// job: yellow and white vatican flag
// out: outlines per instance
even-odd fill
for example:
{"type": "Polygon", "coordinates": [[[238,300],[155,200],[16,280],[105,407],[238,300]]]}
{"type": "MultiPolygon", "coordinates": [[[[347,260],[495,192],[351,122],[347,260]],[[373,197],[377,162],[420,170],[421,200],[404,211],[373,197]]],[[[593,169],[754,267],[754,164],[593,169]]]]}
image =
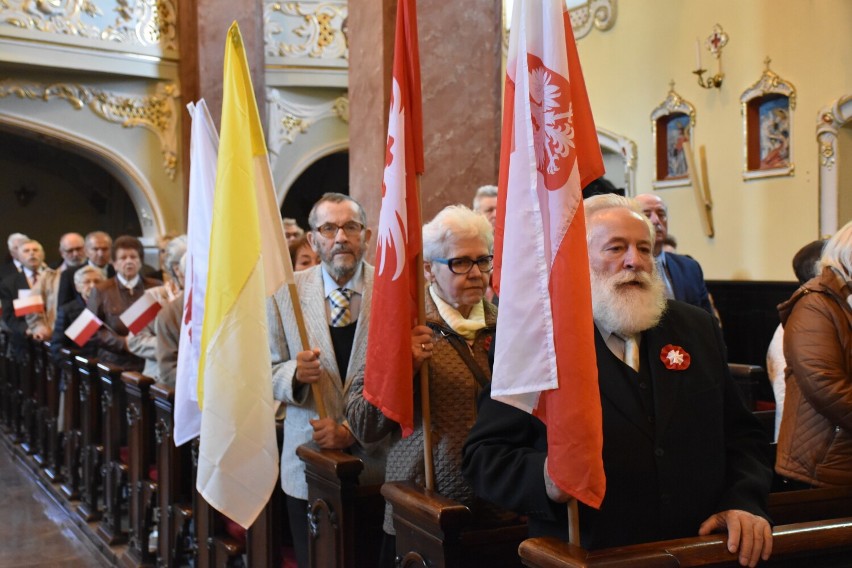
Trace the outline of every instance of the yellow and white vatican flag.
{"type": "Polygon", "coordinates": [[[288,271],[289,257],[275,199],[266,148],[241,35],[235,21],[229,30],[225,49],[222,113],[205,308],[202,332],[198,382],[198,398],[202,405],[201,433],[197,478],[197,489],[212,506],[245,528],[249,527],[268,501],[278,477],[278,460],[265,306],[266,298],[292,278],[292,268],[288,271]]]}

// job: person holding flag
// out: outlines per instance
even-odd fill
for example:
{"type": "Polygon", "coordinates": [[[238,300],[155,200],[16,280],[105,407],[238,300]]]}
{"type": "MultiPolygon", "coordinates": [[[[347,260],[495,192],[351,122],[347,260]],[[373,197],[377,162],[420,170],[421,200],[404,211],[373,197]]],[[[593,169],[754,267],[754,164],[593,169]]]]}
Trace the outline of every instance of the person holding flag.
{"type": "MultiPolygon", "coordinates": [[[[426,326],[417,325],[410,330],[407,354],[413,371],[393,378],[400,383],[415,384],[415,375],[425,360],[429,360],[428,390],[431,410],[429,418],[434,443],[427,449],[434,461],[434,490],[444,496],[475,508],[475,515],[482,509],[461,474],[462,446],[476,419],[476,400],[490,380],[488,350],[493,340],[497,314],[496,306],[484,300],[493,264],[493,230],[485,217],[461,205],[447,207],[422,228],[426,278],[429,284],[426,294],[426,326]]],[[[367,365],[367,377],[357,377],[347,399],[346,415],[355,437],[362,442],[373,442],[391,434],[393,442],[388,452],[385,482],[409,480],[422,485],[428,484],[424,474],[424,418],[419,405],[421,391],[413,389],[414,427],[410,435],[403,431],[403,427],[362,396],[372,368],[367,365]]],[[[394,558],[394,530],[391,506],[387,505],[383,529],[387,536],[382,558],[394,558]]],[[[384,317],[384,311],[374,313],[374,318],[384,317]]]]}
{"type": "Polygon", "coordinates": [[[321,448],[350,451],[364,462],[365,468],[360,478],[362,485],[382,483],[385,443],[358,445],[344,419],[344,400],[355,379],[364,370],[373,286],[373,267],[363,260],[371,234],[364,211],[360,204],[349,196],[337,193],[326,193],[313,207],[309,215],[308,241],[321,260],[321,264],[295,274],[294,278],[309,343],[303,346],[290,290],[284,285],[266,304],[272,367],[272,383],[274,398],[287,404],[281,460],[281,481],[287,502],[287,508],[296,556],[300,567],[308,567],[307,497],[308,493],[304,463],[296,454],[296,447],[314,440],[321,448]]]}
{"type": "Polygon", "coordinates": [[[95,335],[92,340],[98,348],[97,357],[99,361],[119,367],[125,370],[141,372],[145,365],[145,360],[131,353],[128,347],[128,337],[131,331],[120,317],[142,297],[146,290],[161,285],[161,281],[145,277],[140,274],[143,254],[143,246],[137,238],[130,236],[120,236],[113,243],[113,265],[117,274],[100,284],[92,291],[86,306],[104,325],[95,335]]]}
{"type": "MultiPolygon", "coordinates": [[[[755,566],[760,559],[768,560],[772,550],[772,535],[765,504],[773,475],[768,460],[768,435],[745,406],[728,370],[724,341],[711,315],[696,307],[665,298],[663,284],[653,259],[654,230],[635,200],[611,194],[586,198],[585,207],[594,321],[595,347],[603,416],[603,459],[607,475],[607,492],[599,509],[580,507],[580,532],[583,547],[596,549],[721,532],[728,532],[728,549],[743,566],[755,566]]],[[[516,408],[485,396],[481,402],[479,416],[465,447],[465,473],[480,496],[529,516],[530,536],[567,537],[566,502],[571,495],[555,483],[548,466],[552,426],[516,408]]]]}
{"type": "Polygon", "coordinates": [[[73,349],[80,349],[81,355],[91,357],[96,356],[97,348],[93,343],[87,342],[81,347],[66,335],[66,331],[86,309],[86,302],[96,286],[104,281],[104,277],[101,271],[91,266],[85,266],[74,273],[73,281],[77,292],[74,299],[60,306],[57,310],[57,315],[51,342],[51,353],[58,362],[61,348],[66,347],[73,349]]]}

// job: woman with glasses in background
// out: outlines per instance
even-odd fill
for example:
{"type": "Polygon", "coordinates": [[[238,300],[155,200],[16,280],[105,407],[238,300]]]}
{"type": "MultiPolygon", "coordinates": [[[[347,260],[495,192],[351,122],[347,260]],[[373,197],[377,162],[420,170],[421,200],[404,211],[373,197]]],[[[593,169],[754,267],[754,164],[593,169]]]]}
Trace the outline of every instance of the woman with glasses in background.
{"type": "MultiPolygon", "coordinates": [[[[483,299],[493,269],[493,234],[491,225],[485,217],[463,206],[448,206],[423,227],[424,268],[428,285],[425,296],[426,325],[412,328],[411,345],[415,382],[424,360],[429,360],[429,385],[435,490],[442,495],[472,507],[475,515],[485,509],[476,499],[461,472],[462,447],[469,431],[475,422],[478,396],[490,379],[488,352],[494,337],[497,308],[483,299]]],[[[387,456],[385,482],[409,480],[425,486],[422,419],[420,412],[419,387],[415,386],[415,410],[414,433],[402,439],[400,427],[362,397],[363,375],[355,380],[347,398],[346,415],[354,436],[363,442],[374,442],[391,433],[394,440],[387,456]]],[[[382,566],[393,566],[395,540],[390,508],[387,504],[384,525],[386,537],[382,553],[382,566]]]]}

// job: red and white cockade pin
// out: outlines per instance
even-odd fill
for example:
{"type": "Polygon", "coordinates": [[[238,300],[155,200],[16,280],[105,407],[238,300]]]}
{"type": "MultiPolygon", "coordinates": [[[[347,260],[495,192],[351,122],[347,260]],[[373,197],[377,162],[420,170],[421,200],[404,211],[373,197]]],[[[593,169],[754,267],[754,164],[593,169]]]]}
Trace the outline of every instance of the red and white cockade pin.
{"type": "Polygon", "coordinates": [[[690,355],[681,347],[676,345],[668,344],[661,349],[660,358],[668,370],[685,370],[690,366],[691,360],[690,355]]]}

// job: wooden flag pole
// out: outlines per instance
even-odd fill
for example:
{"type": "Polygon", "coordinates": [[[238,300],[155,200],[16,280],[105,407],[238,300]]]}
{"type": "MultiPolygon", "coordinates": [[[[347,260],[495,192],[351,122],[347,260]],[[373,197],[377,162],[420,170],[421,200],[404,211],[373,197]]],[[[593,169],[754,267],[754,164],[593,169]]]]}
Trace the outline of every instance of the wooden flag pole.
{"type": "MultiPolygon", "coordinates": [[[[421,417],[423,434],[424,456],[424,468],[425,484],[427,489],[434,491],[434,471],[432,449],[430,400],[429,389],[429,359],[423,362],[420,371],[421,417]]],[[[418,314],[418,325],[426,325],[425,306],[425,281],[422,248],[415,259],[415,264],[418,268],[417,272],[418,314]]],[[[422,228],[422,218],[420,182],[421,177],[419,173],[416,177],[416,194],[418,202],[418,209],[421,213],[420,225],[422,228]]]]}
{"type": "Polygon", "coordinates": [[[569,543],[573,545],[580,546],[579,527],[579,516],[577,499],[572,497],[567,503],[568,515],[569,543]]]}
{"type": "MultiPolygon", "coordinates": [[[[301,345],[300,351],[310,349],[308,336],[295,282],[288,283],[288,288],[300,337],[301,345]]],[[[320,419],[327,418],[327,413],[319,384],[316,382],[311,384],[311,391],[313,395],[317,412],[320,419]]]]}
{"type": "Polygon", "coordinates": [[[714,229],[712,215],[712,204],[706,197],[705,191],[702,188],[700,173],[698,170],[692,149],[691,142],[687,140],[683,144],[683,151],[687,160],[688,174],[692,184],[701,222],[703,229],[707,237],[714,237],[714,229]]]}

